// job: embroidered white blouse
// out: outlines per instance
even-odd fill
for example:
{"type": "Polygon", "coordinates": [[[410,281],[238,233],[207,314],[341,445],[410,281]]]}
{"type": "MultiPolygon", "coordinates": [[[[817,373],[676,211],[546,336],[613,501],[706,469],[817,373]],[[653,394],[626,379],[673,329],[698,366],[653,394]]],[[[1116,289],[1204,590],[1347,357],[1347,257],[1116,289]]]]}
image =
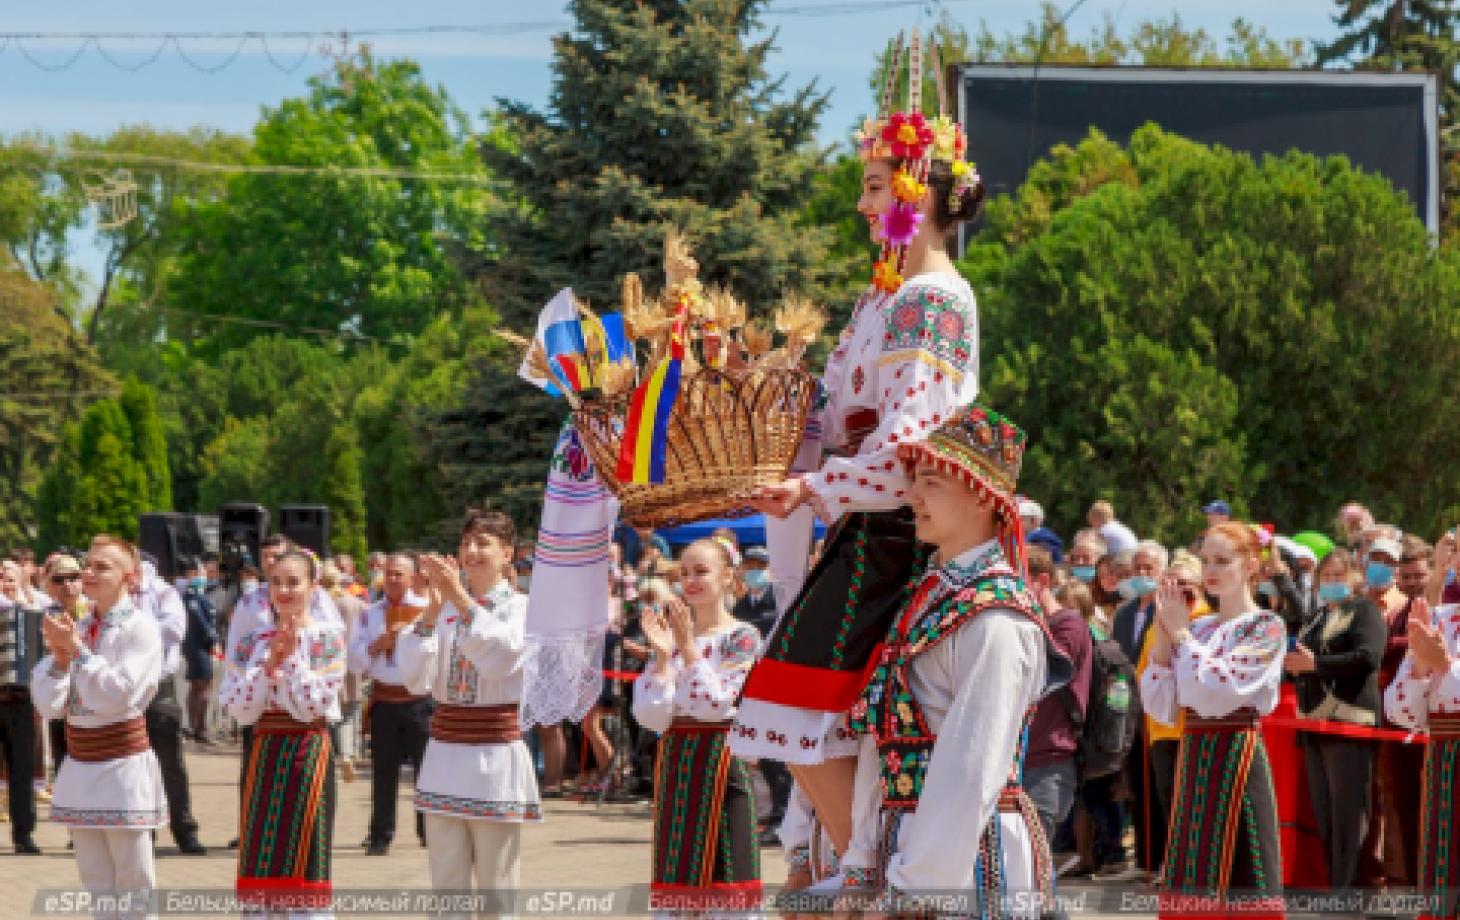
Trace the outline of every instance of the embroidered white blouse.
{"type": "MultiPolygon", "coordinates": [[[[95,614],[81,624],[86,650],[65,672],[56,672],[53,656],[45,655],[33,670],[30,687],[35,708],[45,719],[64,719],[74,727],[95,728],[143,717],[160,681],[163,658],[162,638],[157,620],[136,607],[130,598],[125,598],[98,620],[95,614]]],[[[70,826],[110,829],[149,829],[167,824],[166,801],[157,760],[150,750],[115,760],[87,764],[70,757],[62,761],[53,792],[51,819],[70,826]]]]}
{"type": "Polygon", "coordinates": [[[634,683],[633,715],[640,724],[656,732],[666,731],[675,717],[684,717],[706,722],[727,721],[734,716],[736,699],[760,648],[760,634],[752,624],[738,622],[696,639],[701,657],[692,666],[686,667],[678,651],[674,651],[666,677],[654,674],[656,664],[654,659],[634,683]]]}
{"type": "Polygon", "coordinates": [[[858,301],[822,376],[827,401],[819,417],[824,446],[844,454],[826,459],[819,472],[805,474],[806,481],[832,518],[851,511],[891,510],[905,503],[906,478],[896,454],[899,443],[924,439],[957,408],[974,402],[978,389],[978,329],[975,296],[965,279],[954,273],[931,272],[910,277],[893,297],[870,288],[858,301]]]}
{"type": "MultiPolygon", "coordinates": [[[[521,703],[527,651],[525,632],[527,598],[504,581],[463,614],[448,602],[433,629],[418,625],[401,633],[396,646],[397,665],[403,681],[412,694],[431,694],[439,705],[480,706],[521,703]]],[[[430,739],[416,786],[415,807],[422,812],[464,819],[509,822],[541,820],[540,798],[531,755],[522,740],[497,744],[462,744],[430,739]]]]}
{"type": "Polygon", "coordinates": [[[1427,731],[1430,713],[1460,714],[1460,605],[1443,605],[1432,610],[1432,624],[1439,627],[1452,661],[1449,671],[1420,677],[1416,676],[1412,654],[1407,654],[1384,694],[1385,713],[1392,722],[1415,731],[1427,731]]]}
{"type": "Polygon", "coordinates": [[[1189,637],[1173,650],[1171,667],[1150,663],[1140,680],[1141,699],[1147,715],[1166,725],[1176,725],[1182,707],[1203,718],[1224,717],[1242,708],[1254,708],[1260,716],[1269,714],[1277,706],[1287,634],[1282,620],[1273,612],[1257,610],[1223,622],[1214,615],[1200,617],[1189,625],[1189,637]]]}
{"type": "Polygon", "coordinates": [[[220,703],[242,725],[251,725],[257,722],[266,708],[282,709],[298,721],[309,723],[320,720],[337,721],[341,718],[339,698],[346,673],[346,653],[343,631],[338,624],[312,620],[302,628],[298,645],[272,678],[264,672],[270,646],[278,631],[271,626],[251,632],[239,641],[227,666],[219,694],[220,703]]]}

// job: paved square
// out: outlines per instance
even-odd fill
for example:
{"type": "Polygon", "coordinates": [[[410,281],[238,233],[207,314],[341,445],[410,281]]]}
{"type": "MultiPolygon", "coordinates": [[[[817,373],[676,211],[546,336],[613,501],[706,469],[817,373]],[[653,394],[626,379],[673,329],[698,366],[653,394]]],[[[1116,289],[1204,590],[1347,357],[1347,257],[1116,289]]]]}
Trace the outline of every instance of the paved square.
{"type": "MultiPolygon", "coordinates": [[[[619,889],[648,883],[650,851],[649,805],[579,803],[570,799],[545,802],[546,821],[523,829],[523,888],[619,889]]],[[[237,827],[239,750],[236,746],[199,747],[188,743],[187,756],[195,813],[201,825],[201,838],[210,851],[207,857],[180,857],[167,830],[160,831],[157,850],[158,885],[163,888],[232,890],[237,852],[224,848],[237,827]]],[[[367,857],[360,845],[366,834],[369,814],[369,776],[363,770],[354,783],[339,782],[332,872],[336,889],[430,889],[426,850],[418,845],[411,828],[409,784],[403,782],[398,801],[398,834],[387,857],[367,857]]],[[[36,840],[45,853],[37,857],[17,857],[8,849],[8,828],[0,824],[0,918],[30,917],[36,891],[48,888],[76,888],[78,880],[63,828],[44,820],[50,808],[43,804],[36,840]]],[[[761,855],[766,885],[776,888],[785,880],[785,869],[780,850],[767,848],[761,855]]],[[[1081,912],[1080,917],[1100,916],[1081,912]]]]}

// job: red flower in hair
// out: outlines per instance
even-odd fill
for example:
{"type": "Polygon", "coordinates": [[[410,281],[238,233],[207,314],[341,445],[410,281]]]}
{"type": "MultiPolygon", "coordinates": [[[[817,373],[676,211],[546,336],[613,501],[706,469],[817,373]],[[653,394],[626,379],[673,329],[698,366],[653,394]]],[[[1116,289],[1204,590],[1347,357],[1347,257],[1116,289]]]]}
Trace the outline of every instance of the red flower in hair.
{"type": "Polygon", "coordinates": [[[882,138],[890,147],[894,157],[901,159],[914,160],[921,159],[925,150],[934,140],[934,134],[921,113],[903,113],[899,112],[892,115],[882,133],[882,138]]]}

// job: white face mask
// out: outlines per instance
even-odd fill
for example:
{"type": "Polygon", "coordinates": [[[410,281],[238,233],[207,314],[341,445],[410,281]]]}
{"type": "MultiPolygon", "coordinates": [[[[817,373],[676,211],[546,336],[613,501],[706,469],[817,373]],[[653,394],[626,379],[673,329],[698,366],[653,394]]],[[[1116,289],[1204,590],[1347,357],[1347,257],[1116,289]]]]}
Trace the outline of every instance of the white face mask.
{"type": "Polygon", "coordinates": [[[255,580],[245,580],[240,582],[240,592],[243,594],[249,594],[256,590],[259,583],[255,580]]]}

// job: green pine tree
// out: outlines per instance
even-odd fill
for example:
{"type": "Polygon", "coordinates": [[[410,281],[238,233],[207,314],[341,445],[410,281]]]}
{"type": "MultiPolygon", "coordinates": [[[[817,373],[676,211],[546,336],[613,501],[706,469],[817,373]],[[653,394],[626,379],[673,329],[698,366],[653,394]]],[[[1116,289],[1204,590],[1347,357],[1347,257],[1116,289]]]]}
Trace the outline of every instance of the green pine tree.
{"type": "MultiPolygon", "coordinates": [[[[614,309],[624,273],[640,271],[651,290],[659,285],[664,233],[673,226],[688,232],[707,284],[727,284],[749,303],[753,315],[767,314],[789,289],[820,299],[836,270],[829,231],[802,225],[800,216],[823,156],[815,147],[815,131],[827,100],[813,85],[786,95],[765,68],[772,40],[749,41],[765,0],[571,0],[575,28],[555,40],[554,90],[546,113],[503,99],[496,142],[483,145],[483,156],[491,173],[512,183],[521,199],[494,219],[494,249],[465,257],[506,325],[528,332],[543,304],[565,285],[600,308],[614,309]]],[[[534,523],[548,458],[566,406],[537,396],[515,377],[516,357],[504,353],[477,362],[464,406],[432,417],[428,427],[449,502],[488,501],[509,511],[523,524],[534,523]]]]}
{"type": "Polygon", "coordinates": [[[361,448],[354,426],[347,421],[333,427],[326,443],[326,473],[321,488],[323,501],[331,510],[331,550],[337,554],[353,556],[363,572],[367,550],[365,493],[361,471],[361,448]]]}
{"type": "Polygon", "coordinates": [[[1335,0],[1340,11],[1333,18],[1341,33],[1333,42],[1317,46],[1317,64],[1348,63],[1359,68],[1386,71],[1426,71],[1438,74],[1440,81],[1440,116],[1444,150],[1444,195],[1441,233],[1450,240],[1460,228],[1460,209],[1454,206],[1455,195],[1460,195],[1460,149],[1450,131],[1460,122],[1460,38],[1456,38],[1460,22],[1460,9],[1455,0],[1335,0]]]}
{"type": "Polygon", "coordinates": [[[492,173],[512,182],[522,200],[495,223],[504,256],[482,277],[502,318],[512,327],[528,329],[542,304],[564,285],[599,305],[615,303],[623,273],[639,270],[652,287],[666,229],[677,226],[690,234],[707,283],[727,283],[755,309],[767,310],[789,288],[815,295],[828,271],[829,233],[797,226],[798,213],[811,194],[811,180],[823,157],[815,149],[815,132],[827,98],[812,85],[782,99],[780,82],[770,79],[765,66],[773,39],[747,43],[765,0],[571,0],[576,29],[555,40],[554,89],[547,114],[503,99],[501,123],[508,144],[483,146],[484,157],[492,173]]]}
{"type": "Polygon", "coordinates": [[[130,426],[133,456],[143,469],[147,483],[144,511],[172,511],[172,490],[166,433],[158,410],[157,395],[154,389],[134,378],[130,378],[124,383],[120,399],[120,404],[130,426]]]}

